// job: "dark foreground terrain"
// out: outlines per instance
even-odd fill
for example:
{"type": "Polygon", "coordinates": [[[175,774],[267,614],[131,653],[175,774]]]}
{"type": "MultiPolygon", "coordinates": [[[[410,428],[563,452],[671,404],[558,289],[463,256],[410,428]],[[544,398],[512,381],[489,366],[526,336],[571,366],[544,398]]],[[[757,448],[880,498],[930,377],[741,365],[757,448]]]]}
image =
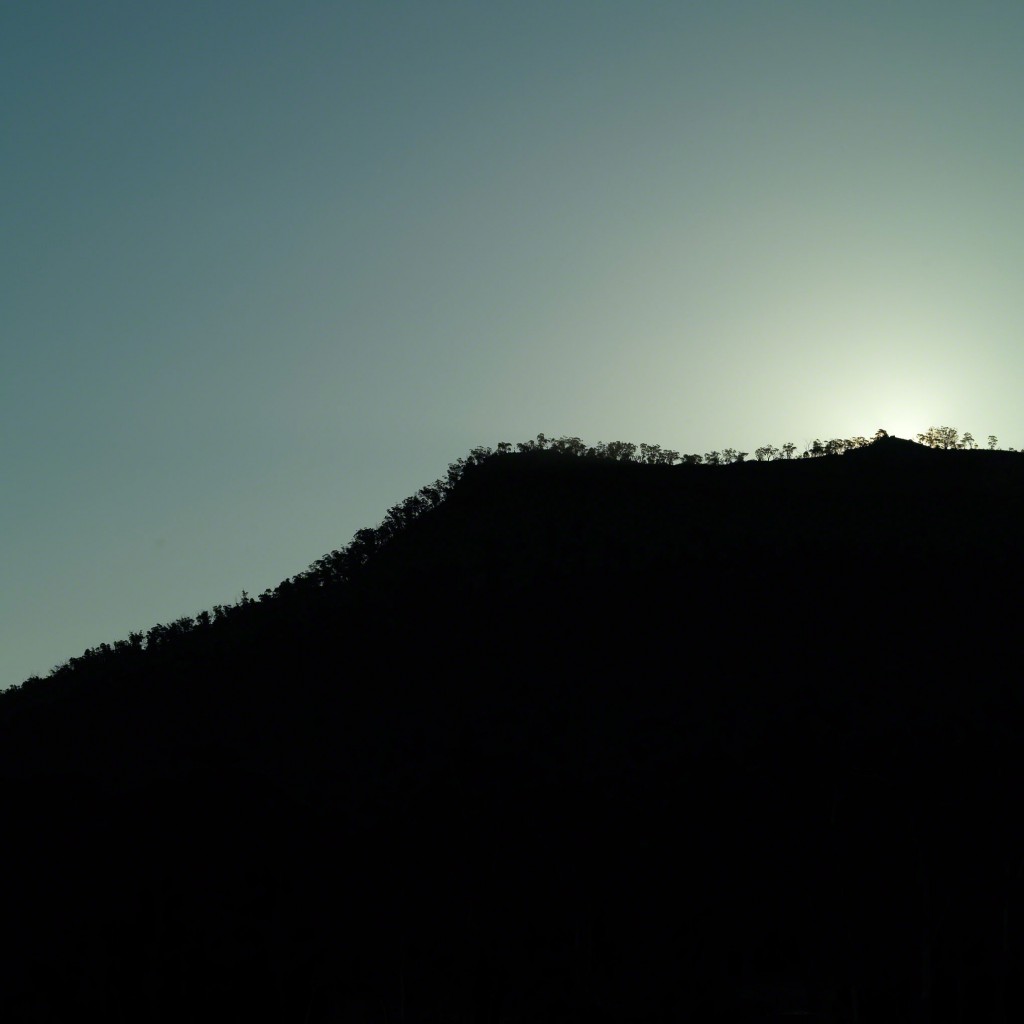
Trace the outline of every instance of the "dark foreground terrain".
{"type": "Polygon", "coordinates": [[[0,1020],[235,1021],[488,1024],[740,1020],[999,1022],[1024,1019],[1024,697],[1019,666],[1024,523],[1024,454],[933,450],[891,438],[841,456],[728,466],[644,465],[543,452],[497,455],[469,464],[444,499],[324,562],[263,598],[91,652],[61,672],[0,697],[0,802],[2,837],[0,1020]]]}

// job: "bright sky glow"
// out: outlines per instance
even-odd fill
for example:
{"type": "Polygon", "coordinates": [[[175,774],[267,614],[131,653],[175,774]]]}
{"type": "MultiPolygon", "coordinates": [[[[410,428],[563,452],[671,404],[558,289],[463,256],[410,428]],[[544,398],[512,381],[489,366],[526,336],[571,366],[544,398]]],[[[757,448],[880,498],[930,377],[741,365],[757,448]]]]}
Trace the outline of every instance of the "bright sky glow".
{"type": "Polygon", "coordinates": [[[461,2],[238,0],[161,4],[122,0],[36,0],[0,8],[0,88],[7,101],[0,143],[5,188],[0,239],[0,435],[3,445],[0,686],[15,682],[102,641],[274,585],[349,538],[473,446],[546,434],[656,442],[685,452],[872,434],[879,426],[904,436],[943,424],[1024,446],[1019,397],[1024,371],[1024,107],[1024,6],[1017,2],[649,2],[598,0],[461,2]]]}

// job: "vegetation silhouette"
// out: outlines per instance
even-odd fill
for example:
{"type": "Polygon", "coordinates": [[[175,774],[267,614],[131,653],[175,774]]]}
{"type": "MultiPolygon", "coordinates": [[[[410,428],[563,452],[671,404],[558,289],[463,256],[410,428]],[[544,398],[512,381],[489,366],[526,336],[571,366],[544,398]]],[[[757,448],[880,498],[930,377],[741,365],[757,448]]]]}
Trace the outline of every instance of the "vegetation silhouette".
{"type": "Polygon", "coordinates": [[[1016,633],[1024,542],[1024,456],[942,426],[909,440],[887,436],[784,445],[686,455],[654,445],[547,438],[474,450],[371,527],[270,592],[129,635],[0,694],[0,802],[5,828],[0,1013],[4,1020],[178,1020],[200,1012],[228,1019],[401,1022],[768,1020],[796,1014],[815,1021],[1010,1021],[1024,1011],[1024,823],[1017,809],[1024,775],[1016,633]]]}

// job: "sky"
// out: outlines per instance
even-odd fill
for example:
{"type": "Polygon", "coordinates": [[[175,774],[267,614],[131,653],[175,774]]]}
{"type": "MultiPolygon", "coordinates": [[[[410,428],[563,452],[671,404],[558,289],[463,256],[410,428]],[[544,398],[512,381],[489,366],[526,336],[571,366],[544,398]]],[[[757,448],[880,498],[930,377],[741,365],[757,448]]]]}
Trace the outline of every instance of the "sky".
{"type": "Polygon", "coordinates": [[[0,6],[0,446],[0,688],[132,632],[272,587],[351,538],[475,446],[545,435],[655,443],[687,453],[872,434],[879,426],[903,437],[943,424],[1024,448],[1024,287],[1024,4],[1007,2],[523,0],[273,0],[12,0],[0,6]]]}

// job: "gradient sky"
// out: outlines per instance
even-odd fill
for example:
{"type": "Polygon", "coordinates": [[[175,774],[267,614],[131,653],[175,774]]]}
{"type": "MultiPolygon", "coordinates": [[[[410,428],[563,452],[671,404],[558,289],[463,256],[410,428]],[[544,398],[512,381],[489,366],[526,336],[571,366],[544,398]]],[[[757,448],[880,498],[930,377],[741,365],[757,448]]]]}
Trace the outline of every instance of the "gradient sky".
{"type": "Polygon", "coordinates": [[[0,435],[3,446],[0,576],[0,687],[107,640],[275,585],[368,525],[475,445],[557,434],[651,442],[689,452],[871,433],[880,426],[904,437],[942,423],[1024,447],[1024,286],[1024,4],[972,2],[479,0],[474,1],[10,0],[1,6],[0,435]]]}

